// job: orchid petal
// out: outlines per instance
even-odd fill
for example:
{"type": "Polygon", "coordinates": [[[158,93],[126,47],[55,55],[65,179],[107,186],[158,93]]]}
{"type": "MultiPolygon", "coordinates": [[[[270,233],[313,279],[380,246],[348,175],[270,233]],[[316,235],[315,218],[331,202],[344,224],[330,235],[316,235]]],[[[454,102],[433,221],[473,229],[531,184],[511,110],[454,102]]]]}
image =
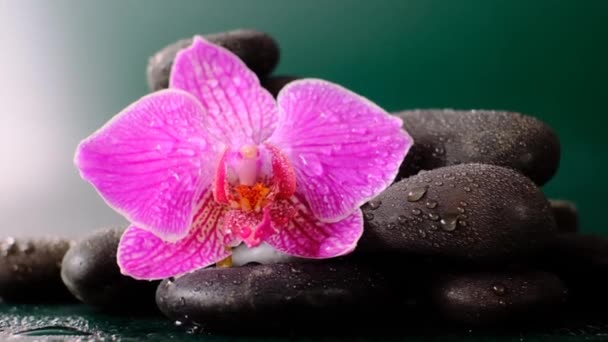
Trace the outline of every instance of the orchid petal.
{"type": "Polygon", "coordinates": [[[119,244],[117,257],[121,272],[134,278],[151,280],[177,276],[215,263],[229,256],[231,251],[224,246],[224,233],[222,225],[226,208],[215,203],[210,191],[206,191],[200,199],[192,227],[186,237],[176,242],[166,242],[153,234],[134,225],[130,226],[123,235],[119,244]]]}
{"type": "Polygon", "coordinates": [[[358,207],[377,195],[393,181],[406,154],[413,143],[411,137],[401,128],[402,123],[399,118],[391,116],[372,102],[339,86],[326,81],[310,79],[305,79],[292,82],[282,89],[278,97],[280,116],[280,124],[268,141],[282,150],[291,160],[296,173],[297,191],[305,197],[314,215],[323,221],[335,222],[347,217],[358,207]]]}
{"type": "Polygon", "coordinates": [[[274,130],[277,120],[277,111],[276,104],[271,94],[261,86],[257,76],[233,53],[219,46],[212,44],[197,36],[190,47],[184,49],[177,54],[170,78],[170,87],[184,90],[194,95],[201,103],[204,108],[208,118],[207,127],[208,132],[218,140],[237,147],[246,144],[259,144],[268,138],[274,130]]]}
{"type": "Polygon", "coordinates": [[[347,254],[354,250],[363,232],[363,219],[361,210],[357,209],[341,221],[331,223],[319,221],[303,201],[295,195],[288,200],[283,201],[283,209],[277,205],[271,214],[274,229],[276,233],[266,238],[266,242],[277,250],[293,256],[319,259],[336,257],[347,254]],[[281,221],[290,218],[287,222],[281,221]]]}
{"type": "Polygon", "coordinates": [[[103,127],[82,142],[77,148],[75,163],[83,178],[92,184],[108,204],[123,215],[136,226],[150,231],[168,241],[175,241],[185,236],[192,221],[192,214],[196,201],[202,190],[210,184],[216,157],[215,144],[205,136],[203,110],[194,97],[180,90],[164,90],[144,97],[122,111],[103,127]]]}

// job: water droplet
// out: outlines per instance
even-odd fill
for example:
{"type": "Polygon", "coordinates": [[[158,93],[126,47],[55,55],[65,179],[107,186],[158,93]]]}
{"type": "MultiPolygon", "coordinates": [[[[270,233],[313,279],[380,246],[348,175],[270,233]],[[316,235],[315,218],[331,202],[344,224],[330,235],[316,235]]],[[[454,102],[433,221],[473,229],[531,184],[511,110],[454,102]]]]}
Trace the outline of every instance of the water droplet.
{"type": "Polygon", "coordinates": [[[440,223],[442,227],[443,230],[448,231],[453,231],[456,229],[458,221],[458,215],[456,214],[449,213],[445,215],[441,219],[440,223]]]}
{"type": "Polygon", "coordinates": [[[375,210],[379,208],[382,203],[381,201],[377,200],[373,200],[367,203],[369,204],[369,205],[372,210],[375,210]]]}
{"type": "Polygon", "coordinates": [[[425,178],[424,181],[428,183],[432,182],[432,179],[430,178],[425,178]]]}
{"type": "Polygon", "coordinates": [[[407,221],[407,217],[402,215],[399,215],[398,218],[398,222],[402,224],[405,224],[407,221]]]}
{"type": "Polygon", "coordinates": [[[412,211],[411,211],[413,215],[418,216],[422,213],[422,211],[418,209],[412,209],[412,211]]]}
{"type": "Polygon", "coordinates": [[[386,227],[388,230],[392,230],[396,228],[396,225],[392,223],[388,223],[386,226],[386,227]]]}
{"type": "Polygon", "coordinates": [[[176,320],[174,323],[175,326],[180,326],[184,323],[182,321],[176,320]]]}
{"type": "Polygon", "coordinates": [[[0,251],[2,255],[2,256],[6,256],[11,255],[17,252],[18,250],[15,239],[11,237],[6,237],[0,244],[0,251]]]}
{"type": "Polygon", "coordinates": [[[434,183],[436,186],[443,186],[444,183],[440,181],[438,181],[434,183]]]}
{"type": "Polygon", "coordinates": [[[323,167],[321,163],[317,157],[313,154],[300,154],[299,156],[300,160],[305,168],[308,170],[310,170],[312,174],[318,176],[322,174],[323,172],[323,167]]]}
{"type": "Polygon", "coordinates": [[[414,202],[418,201],[426,194],[428,187],[429,186],[422,186],[420,187],[416,187],[410,190],[407,195],[407,200],[410,202],[414,202]]]}
{"type": "Polygon", "coordinates": [[[336,269],[333,267],[329,267],[329,271],[332,272],[336,272],[336,269]]]}
{"type": "Polygon", "coordinates": [[[479,188],[479,185],[476,183],[474,183],[470,185],[474,188],[479,188]]]}
{"type": "Polygon", "coordinates": [[[445,153],[445,149],[441,147],[436,147],[434,150],[437,155],[443,155],[445,153]]]}
{"type": "Polygon", "coordinates": [[[498,296],[503,296],[506,292],[506,288],[501,284],[494,284],[492,287],[492,291],[498,296]]]}
{"type": "Polygon", "coordinates": [[[463,227],[469,226],[468,225],[468,223],[467,222],[463,220],[459,220],[459,224],[463,227]]]}
{"type": "Polygon", "coordinates": [[[429,213],[428,216],[429,219],[433,221],[438,221],[440,216],[435,213],[429,213]]]}
{"type": "Polygon", "coordinates": [[[463,201],[461,201],[460,204],[460,206],[464,207],[468,206],[468,203],[463,201]]]}
{"type": "Polygon", "coordinates": [[[419,230],[418,231],[418,232],[421,238],[424,238],[422,239],[426,238],[427,235],[425,231],[421,229],[419,230]]]}
{"type": "Polygon", "coordinates": [[[26,242],[20,245],[19,246],[19,251],[26,254],[31,254],[35,249],[34,245],[30,242],[26,242]]]}
{"type": "Polygon", "coordinates": [[[457,207],[457,211],[462,214],[463,213],[465,213],[465,209],[461,207],[457,207]]]}
{"type": "MultiPolygon", "coordinates": [[[[51,325],[53,326],[38,327],[36,328],[23,330],[15,333],[15,335],[26,336],[88,336],[92,334],[78,329],[73,327],[57,325],[51,325]]],[[[56,340],[54,339],[48,339],[51,340],[56,340]]]]}
{"type": "Polygon", "coordinates": [[[463,188],[465,192],[470,192],[472,189],[469,187],[465,187],[463,188]]]}
{"type": "Polygon", "coordinates": [[[502,300],[499,300],[499,304],[503,306],[506,305],[506,302],[502,300]]]}
{"type": "Polygon", "coordinates": [[[438,203],[436,201],[430,200],[431,201],[427,201],[425,205],[426,205],[427,208],[432,209],[437,207],[438,203]]]}
{"type": "Polygon", "coordinates": [[[364,214],[364,218],[369,221],[370,221],[374,219],[374,214],[367,212],[364,214]]]}
{"type": "Polygon", "coordinates": [[[431,230],[438,230],[438,226],[434,224],[433,223],[430,227],[431,230]]]}

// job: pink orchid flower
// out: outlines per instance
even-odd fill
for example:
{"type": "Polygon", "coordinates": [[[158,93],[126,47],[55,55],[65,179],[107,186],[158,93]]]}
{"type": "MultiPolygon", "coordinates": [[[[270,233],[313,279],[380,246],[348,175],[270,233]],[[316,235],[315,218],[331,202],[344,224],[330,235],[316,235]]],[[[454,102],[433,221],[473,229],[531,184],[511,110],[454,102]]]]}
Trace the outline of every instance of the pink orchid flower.
{"type": "Polygon", "coordinates": [[[170,78],[170,88],[147,95],[126,108],[95,133],[81,142],[76,151],[75,163],[83,178],[92,184],[107,203],[132,223],[121,238],[118,250],[118,262],[123,273],[138,279],[159,279],[179,275],[220,262],[230,256],[232,248],[243,242],[251,248],[265,242],[279,251],[298,257],[322,259],[344,255],[354,250],[363,230],[361,205],[381,192],[392,182],[405,155],[412,144],[412,138],[401,128],[402,122],[368,100],[330,82],[314,79],[304,79],[290,83],[280,93],[276,101],[241,60],[230,52],[196,36],[191,46],[180,51],[176,57],[170,78]]]}

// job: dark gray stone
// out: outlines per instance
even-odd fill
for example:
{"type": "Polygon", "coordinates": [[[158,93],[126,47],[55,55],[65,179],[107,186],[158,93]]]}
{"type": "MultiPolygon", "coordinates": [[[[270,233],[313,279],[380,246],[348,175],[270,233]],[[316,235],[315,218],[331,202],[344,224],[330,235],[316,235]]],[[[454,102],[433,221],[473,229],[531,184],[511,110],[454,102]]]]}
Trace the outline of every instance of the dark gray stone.
{"type": "Polygon", "coordinates": [[[565,283],[570,291],[570,298],[573,305],[582,307],[587,310],[592,307],[600,307],[603,313],[608,302],[608,239],[602,236],[566,233],[558,235],[545,249],[540,267],[557,274],[565,283]]]}
{"type": "Polygon", "coordinates": [[[486,110],[468,111],[445,109],[430,109],[426,110],[403,111],[394,114],[403,119],[405,128],[412,136],[415,143],[402,164],[398,178],[401,178],[416,174],[419,170],[430,170],[440,167],[465,163],[480,163],[504,166],[518,170],[540,185],[546,183],[555,173],[558,167],[560,158],[560,146],[558,138],[551,128],[539,120],[519,113],[486,110]]]}
{"type": "Polygon", "coordinates": [[[70,246],[70,241],[61,239],[17,239],[8,237],[0,240],[0,297],[8,302],[59,302],[69,300],[74,300],[61,281],[60,272],[61,260],[70,246]]]}
{"type": "Polygon", "coordinates": [[[364,234],[360,242],[360,251],[391,251],[446,258],[452,261],[463,260],[478,263],[508,261],[535,253],[541,249],[554,237],[556,229],[549,203],[539,188],[530,180],[512,169],[492,165],[474,164],[463,164],[422,172],[392,185],[373,200],[362,206],[365,220],[364,234]]]}
{"type": "MultiPolygon", "coordinates": [[[[265,33],[252,30],[236,30],[226,32],[204,35],[204,38],[229,50],[235,54],[254,72],[261,78],[271,73],[278,63],[280,51],[278,45],[274,39],[265,33]]],[[[172,65],[175,57],[178,52],[191,44],[193,38],[186,38],[178,41],[167,46],[153,55],[149,60],[147,68],[147,79],[150,90],[154,91],[167,88],[172,65]]]]}
{"type": "Polygon", "coordinates": [[[278,94],[283,87],[289,83],[298,79],[298,77],[290,76],[269,76],[262,80],[261,85],[266,89],[276,98],[278,94]]]}
{"type": "Polygon", "coordinates": [[[573,202],[562,200],[550,200],[551,209],[553,213],[557,226],[557,230],[562,233],[574,233],[578,231],[579,225],[578,211],[575,204],[573,202]]]}
{"type": "MultiPolygon", "coordinates": [[[[157,303],[161,311],[170,318],[186,325],[194,324],[202,327],[205,332],[217,330],[249,332],[256,330],[271,331],[289,329],[346,331],[335,329],[351,324],[357,320],[368,320],[379,316],[386,317],[388,303],[405,308],[400,301],[399,292],[390,290],[388,280],[373,266],[331,260],[323,262],[261,265],[227,268],[211,268],[199,270],[176,279],[162,281],[157,292],[157,303]]],[[[408,285],[402,285],[403,292],[408,285]]]]}
{"type": "Polygon", "coordinates": [[[434,305],[441,315],[453,322],[478,326],[482,325],[501,326],[511,323],[541,323],[550,322],[560,312],[561,306],[566,303],[567,291],[563,284],[557,276],[544,272],[519,272],[517,273],[478,273],[451,275],[439,278],[432,287],[434,305]]]}
{"type": "Polygon", "coordinates": [[[124,228],[111,228],[97,231],[87,236],[75,245],[68,251],[63,259],[61,277],[68,288],[78,299],[90,305],[106,309],[114,309],[122,311],[147,310],[154,308],[154,293],[159,282],[140,281],[121,274],[116,258],[117,247],[124,228]]]}

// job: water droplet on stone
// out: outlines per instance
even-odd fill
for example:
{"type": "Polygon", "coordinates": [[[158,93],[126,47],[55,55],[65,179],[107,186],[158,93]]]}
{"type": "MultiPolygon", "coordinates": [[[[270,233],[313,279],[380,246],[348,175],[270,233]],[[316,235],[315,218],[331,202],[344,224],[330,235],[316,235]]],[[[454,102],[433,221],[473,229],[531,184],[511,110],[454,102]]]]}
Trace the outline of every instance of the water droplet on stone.
{"type": "Polygon", "coordinates": [[[425,205],[426,205],[427,208],[432,209],[437,207],[438,203],[436,201],[430,200],[431,201],[427,201],[425,205]]]}
{"type": "Polygon", "coordinates": [[[367,212],[364,214],[364,218],[369,221],[370,221],[374,219],[374,214],[367,212]]]}
{"type": "Polygon", "coordinates": [[[439,219],[439,215],[435,213],[429,213],[428,216],[429,219],[433,221],[438,221],[439,219]]]}
{"type": "Polygon", "coordinates": [[[26,254],[30,254],[34,252],[35,248],[35,247],[31,242],[27,242],[19,246],[19,251],[26,254]]]}
{"type": "Polygon", "coordinates": [[[459,224],[463,227],[469,226],[468,225],[468,223],[467,222],[463,220],[459,220],[459,224]]]}
{"type": "Polygon", "coordinates": [[[492,291],[498,296],[502,296],[506,293],[506,289],[503,285],[499,284],[494,284],[492,287],[492,291]]]}
{"type": "Polygon", "coordinates": [[[175,327],[176,326],[181,326],[183,323],[181,321],[177,320],[174,322],[175,327]]]}
{"type": "Polygon", "coordinates": [[[399,215],[398,218],[399,223],[404,224],[407,222],[407,217],[402,215],[399,215]]]}
{"type": "Polygon", "coordinates": [[[442,217],[440,223],[442,227],[443,230],[448,231],[453,231],[456,229],[458,221],[458,215],[456,214],[448,213],[442,217]]]}
{"type": "Polygon", "coordinates": [[[418,201],[426,194],[428,187],[426,186],[422,186],[420,187],[416,187],[410,190],[407,195],[407,200],[410,202],[414,202],[418,201]]]}
{"type": "Polygon", "coordinates": [[[431,230],[438,230],[438,226],[436,224],[432,224],[430,227],[431,230]]]}
{"type": "Polygon", "coordinates": [[[464,207],[468,206],[468,203],[463,201],[461,201],[460,204],[460,206],[464,207]]]}
{"type": "Polygon", "coordinates": [[[464,191],[469,192],[472,190],[470,187],[464,187],[464,189],[463,187],[464,191]]]}
{"type": "Polygon", "coordinates": [[[418,232],[421,238],[426,238],[427,235],[425,231],[421,229],[419,230],[418,231],[418,232]]]}
{"type": "Polygon", "coordinates": [[[418,216],[422,213],[422,211],[418,209],[412,209],[412,211],[411,211],[413,215],[418,216]]]}
{"type": "Polygon", "coordinates": [[[382,203],[381,201],[377,200],[373,200],[369,202],[369,205],[372,210],[375,210],[379,208],[382,203]]]}
{"type": "MultiPolygon", "coordinates": [[[[14,333],[14,335],[25,336],[66,336],[66,340],[68,336],[88,336],[92,334],[88,332],[80,330],[76,328],[68,326],[56,325],[46,326],[23,330],[14,333]]],[[[60,339],[49,338],[45,338],[42,340],[55,341],[60,339]]],[[[35,341],[39,341],[39,339],[34,339],[35,341]]]]}
{"type": "Polygon", "coordinates": [[[457,211],[462,214],[463,213],[465,213],[465,209],[461,207],[457,207],[457,211]]]}
{"type": "Polygon", "coordinates": [[[0,244],[0,251],[3,256],[6,256],[14,254],[18,250],[15,239],[11,237],[6,237],[0,244]]]}
{"type": "Polygon", "coordinates": [[[440,181],[438,181],[434,183],[436,186],[443,186],[444,183],[440,181]]]}

